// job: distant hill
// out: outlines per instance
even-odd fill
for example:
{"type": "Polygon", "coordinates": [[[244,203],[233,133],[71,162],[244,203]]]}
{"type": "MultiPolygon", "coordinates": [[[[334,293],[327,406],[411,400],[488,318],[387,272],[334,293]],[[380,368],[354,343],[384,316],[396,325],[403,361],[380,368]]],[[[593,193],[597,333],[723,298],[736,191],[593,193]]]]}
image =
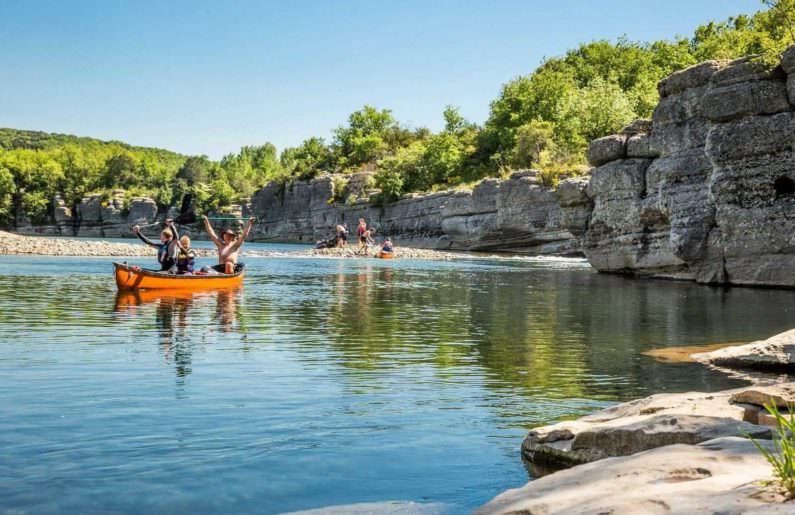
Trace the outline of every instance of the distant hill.
{"type": "Polygon", "coordinates": [[[117,148],[123,148],[133,152],[140,152],[157,155],[162,158],[168,158],[183,161],[187,156],[161,148],[135,146],[115,140],[103,140],[66,134],[8,128],[0,128],[0,149],[10,150],[19,149],[47,150],[71,144],[82,147],[103,146],[111,146],[117,148]]]}

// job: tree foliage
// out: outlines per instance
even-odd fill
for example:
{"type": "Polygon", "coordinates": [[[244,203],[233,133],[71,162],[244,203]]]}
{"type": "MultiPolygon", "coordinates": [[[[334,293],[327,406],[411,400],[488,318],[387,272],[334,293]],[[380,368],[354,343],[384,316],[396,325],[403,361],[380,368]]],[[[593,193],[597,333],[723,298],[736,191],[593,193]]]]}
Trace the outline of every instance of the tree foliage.
{"type": "Polygon", "coordinates": [[[279,153],[273,145],[245,146],[215,162],[204,156],[186,156],[164,150],[66,135],[0,128],[0,225],[10,225],[19,210],[35,221],[46,220],[56,193],[72,207],[87,194],[121,188],[130,193],[152,195],[163,208],[180,203],[184,193],[192,193],[201,210],[222,210],[252,194],[270,180],[308,179],[325,172],[348,173],[364,169],[376,171],[376,184],[390,200],[404,193],[449,187],[500,174],[511,168],[538,168],[548,183],[581,170],[588,141],[615,132],[633,119],[650,117],[658,101],[657,82],[666,75],[701,61],[753,55],[768,65],[778,64],[778,54],[795,41],[795,0],[762,0],[763,11],[707,23],[697,28],[691,37],[643,43],[623,39],[586,42],[558,57],[547,59],[531,73],[508,81],[491,104],[488,118],[481,127],[466,120],[457,107],[447,105],[442,114],[444,128],[436,134],[424,127],[412,128],[402,125],[389,110],[366,105],[350,114],[346,122],[334,130],[330,143],[314,136],[279,153]]]}

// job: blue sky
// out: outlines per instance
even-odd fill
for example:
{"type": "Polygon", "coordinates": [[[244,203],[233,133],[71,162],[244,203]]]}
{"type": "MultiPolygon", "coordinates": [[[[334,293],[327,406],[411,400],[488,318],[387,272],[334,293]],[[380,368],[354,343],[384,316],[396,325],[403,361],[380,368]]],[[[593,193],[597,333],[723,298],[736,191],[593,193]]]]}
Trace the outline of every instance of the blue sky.
{"type": "Polygon", "coordinates": [[[271,141],[281,149],[316,134],[329,139],[333,128],[343,123],[349,113],[366,103],[392,109],[397,119],[412,126],[441,127],[443,106],[456,104],[470,121],[483,122],[503,82],[532,71],[544,57],[557,56],[581,42],[624,35],[642,41],[689,34],[700,23],[762,8],[759,0],[669,0],[665,2],[634,0],[522,0],[278,1],[36,1],[0,0],[0,126],[50,131],[112,139],[217,158],[244,145],[271,141]]]}

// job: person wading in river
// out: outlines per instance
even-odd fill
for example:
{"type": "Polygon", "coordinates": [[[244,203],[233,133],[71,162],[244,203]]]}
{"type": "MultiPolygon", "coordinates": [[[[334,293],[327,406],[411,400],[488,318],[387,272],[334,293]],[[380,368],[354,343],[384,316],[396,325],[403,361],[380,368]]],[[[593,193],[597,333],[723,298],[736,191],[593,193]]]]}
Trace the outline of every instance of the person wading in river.
{"type": "Polygon", "coordinates": [[[202,216],[205,229],[208,235],[215,245],[218,251],[218,266],[214,267],[217,271],[228,274],[233,274],[237,263],[239,251],[244,241],[248,235],[256,219],[253,217],[249,218],[248,223],[241,235],[237,236],[231,229],[225,229],[222,233],[220,239],[216,234],[210,224],[209,220],[206,216],[202,216]]]}

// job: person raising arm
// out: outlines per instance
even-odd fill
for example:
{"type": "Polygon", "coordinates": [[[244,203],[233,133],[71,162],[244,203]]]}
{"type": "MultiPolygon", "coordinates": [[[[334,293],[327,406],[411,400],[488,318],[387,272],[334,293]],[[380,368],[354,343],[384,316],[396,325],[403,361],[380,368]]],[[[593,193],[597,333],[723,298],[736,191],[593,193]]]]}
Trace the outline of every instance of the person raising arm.
{"type": "Polygon", "coordinates": [[[132,232],[143,242],[149,246],[157,249],[157,259],[161,266],[161,271],[169,271],[175,266],[174,251],[175,247],[174,243],[176,230],[173,226],[173,221],[169,218],[166,222],[167,228],[162,231],[160,235],[160,242],[156,243],[151,240],[142,234],[139,225],[133,225],[132,232]]]}
{"type": "Polygon", "coordinates": [[[249,218],[248,222],[243,232],[240,236],[236,236],[232,230],[226,228],[221,234],[220,239],[211,226],[209,220],[206,216],[202,216],[205,229],[212,242],[215,244],[218,252],[218,264],[216,270],[223,273],[230,274],[234,273],[238,258],[240,248],[249,234],[256,219],[255,217],[249,218]]]}

